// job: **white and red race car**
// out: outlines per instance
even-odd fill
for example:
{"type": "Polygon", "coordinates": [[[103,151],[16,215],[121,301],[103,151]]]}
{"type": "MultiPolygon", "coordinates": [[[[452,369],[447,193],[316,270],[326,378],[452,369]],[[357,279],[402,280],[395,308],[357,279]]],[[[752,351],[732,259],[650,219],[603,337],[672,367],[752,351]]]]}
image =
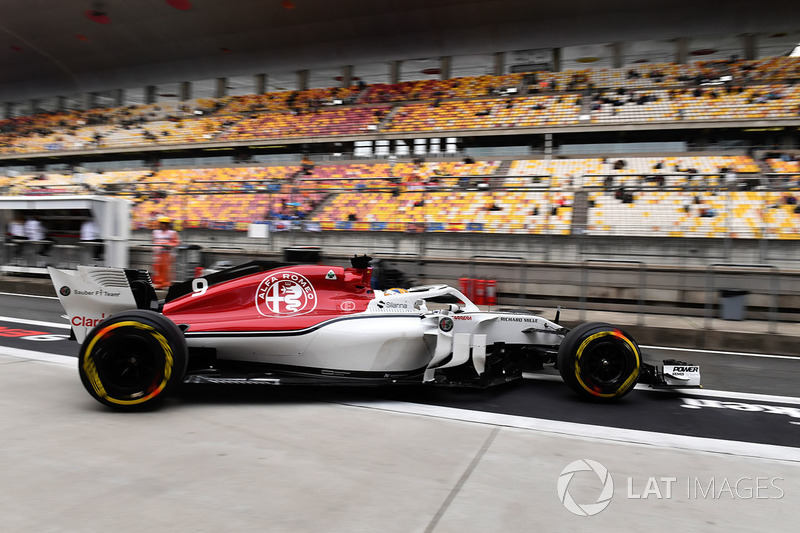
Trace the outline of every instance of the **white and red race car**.
{"type": "Polygon", "coordinates": [[[352,267],[280,264],[257,261],[173,285],[163,302],[158,301],[147,271],[107,267],[78,267],[77,271],[48,269],[80,347],[79,373],[86,390],[102,404],[124,411],[154,406],[179,383],[210,383],[360,385],[422,384],[470,387],[488,387],[520,378],[523,371],[543,371],[547,365],[555,366],[566,383],[582,397],[603,401],[621,399],[640,381],[663,387],[699,387],[699,367],[678,361],[664,361],[661,366],[646,364],[635,341],[621,329],[605,323],[585,323],[569,331],[554,321],[524,312],[483,311],[454,287],[435,285],[381,291],[370,288],[369,256],[353,257],[352,267]]]}

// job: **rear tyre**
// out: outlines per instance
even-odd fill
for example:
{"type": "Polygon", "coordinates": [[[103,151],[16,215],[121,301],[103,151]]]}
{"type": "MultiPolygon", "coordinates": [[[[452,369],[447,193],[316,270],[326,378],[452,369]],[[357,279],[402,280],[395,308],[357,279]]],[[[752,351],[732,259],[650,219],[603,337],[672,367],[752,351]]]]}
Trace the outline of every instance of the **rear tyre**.
{"type": "Polygon", "coordinates": [[[597,401],[611,401],[621,398],[632,390],[638,380],[641,367],[641,352],[635,341],[625,332],[609,324],[594,322],[583,324],[568,332],[559,348],[558,359],[559,372],[566,383],[580,396],[597,401]]]}
{"type": "Polygon", "coordinates": [[[187,345],[182,332],[172,321],[156,312],[144,310],[133,310],[116,314],[101,322],[88,334],[81,347],[79,358],[79,371],[82,383],[88,392],[101,403],[118,411],[132,411],[149,409],[158,405],[170,391],[182,381],[187,366],[187,345]]]}

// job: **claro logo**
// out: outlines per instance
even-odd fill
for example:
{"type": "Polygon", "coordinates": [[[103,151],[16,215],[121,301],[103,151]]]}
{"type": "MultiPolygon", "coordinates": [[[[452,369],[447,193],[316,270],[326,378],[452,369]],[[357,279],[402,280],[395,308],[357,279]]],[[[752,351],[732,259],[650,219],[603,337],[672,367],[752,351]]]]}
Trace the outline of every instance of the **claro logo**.
{"type": "Polygon", "coordinates": [[[72,326],[79,327],[94,327],[106,317],[103,313],[100,318],[94,317],[80,316],[76,316],[72,317],[71,322],[72,326]]]}

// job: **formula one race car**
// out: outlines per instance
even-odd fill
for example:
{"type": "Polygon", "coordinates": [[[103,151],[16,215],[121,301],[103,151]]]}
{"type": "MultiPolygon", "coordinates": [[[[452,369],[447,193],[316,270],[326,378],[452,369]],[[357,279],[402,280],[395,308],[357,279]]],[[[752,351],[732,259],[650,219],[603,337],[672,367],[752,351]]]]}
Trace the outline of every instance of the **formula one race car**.
{"type": "Polygon", "coordinates": [[[352,268],[314,265],[301,266],[256,261],[171,286],[163,302],[158,300],[147,271],[107,267],[78,267],[77,271],[48,269],[80,347],[79,374],[88,392],[101,403],[119,410],[132,410],[155,405],[179,383],[377,385],[421,383],[440,386],[487,387],[519,379],[524,371],[544,370],[545,365],[555,365],[564,381],[580,396],[605,402],[623,397],[640,381],[661,387],[699,387],[699,367],[676,361],[666,361],[660,366],[643,363],[639,347],[627,332],[605,323],[585,323],[569,331],[554,321],[523,312],[483,311],[458,290],[442,284],[382,291],[370,289],[369,256],[353,257],[352,268]]]}

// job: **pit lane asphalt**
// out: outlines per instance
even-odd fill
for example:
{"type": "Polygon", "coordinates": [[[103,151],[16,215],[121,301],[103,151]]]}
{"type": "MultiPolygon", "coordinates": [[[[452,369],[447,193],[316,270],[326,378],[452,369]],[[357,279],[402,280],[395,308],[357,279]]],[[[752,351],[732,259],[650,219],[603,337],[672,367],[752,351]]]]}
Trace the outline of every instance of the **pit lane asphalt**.
{"type": "MultiPolygon", "coordinates": [[[[795,447],[800,447],[800,396],[797,385],[800,368],[800,358],[765,356],[645,347],[643,351],[645,361],[656,362],[666,358],[678,358],[701,366],[704,390],[693,392],[653,391],[641,385],[623,400],[608,405],[581,401],[559,380],[549,380],[534,373],[528,380],[489,390],[449,389],[420,386],[388,387],[376,389],[323,388],[303,387],[285,388],[213,386],[186,386],[175,400],[192,404],[333,402],[338,403],[397,401],[540,419],[578,423],[605,427],[795,447]]],[[[67,339],[68,331],[61,307],[56,299],[3,294],[0,300],[0,347],[77,357],[78,344],[67,339]]]]}

